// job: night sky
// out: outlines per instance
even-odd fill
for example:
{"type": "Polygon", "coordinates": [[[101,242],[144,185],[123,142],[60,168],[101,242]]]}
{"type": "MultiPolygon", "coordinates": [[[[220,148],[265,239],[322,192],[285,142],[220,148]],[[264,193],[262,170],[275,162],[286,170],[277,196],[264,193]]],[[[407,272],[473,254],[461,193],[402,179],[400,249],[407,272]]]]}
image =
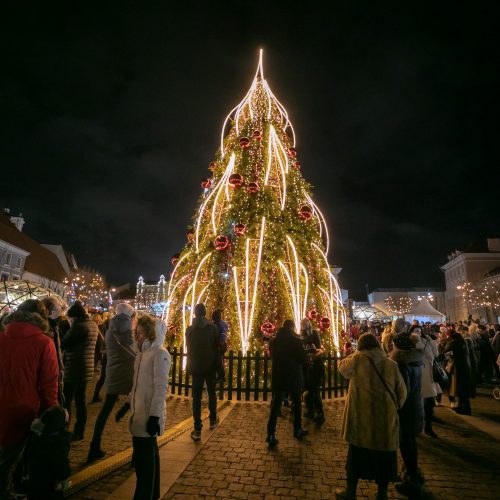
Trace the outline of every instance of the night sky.
{"type": "Polygon", "coordinates": [[[111,284],[135,283],[139,275],[154,281],[171,270],[170,257],[181,249],[200,194],[200,181],[219,146],[220,130],[225,116],[244,96],[253,79],[260,47],[264,48],[264,72],[273,92],[286,107],[294,125],[303,175],[314,187],[313,197],[326,217],[333,241],[328,260],[343,269],[339,280],[355,299],[364,299],[365,287],[444,286],[440,267],[450,251],[499,234],[498,159],[498,2],[364,2],[359,0],[340,2],[302,2],[299,8],[284,2],[159,2],[153,7],[144,2],[66,3],[66,7],[50,10],[40,2],[19,2],[3,16],[0,155],[3,206],[25,215],[25,232],[42,243],[63,244],[81,263],[103,272],[111,284]]]}

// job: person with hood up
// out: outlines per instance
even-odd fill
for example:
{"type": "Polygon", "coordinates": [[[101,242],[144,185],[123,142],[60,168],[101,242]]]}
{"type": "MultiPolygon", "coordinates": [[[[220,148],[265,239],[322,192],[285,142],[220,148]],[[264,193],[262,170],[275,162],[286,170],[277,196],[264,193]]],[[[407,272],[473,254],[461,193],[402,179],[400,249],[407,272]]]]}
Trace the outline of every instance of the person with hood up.
{"type": "Polygon", "coordinates": [[[397,491],[401,494],[412,496],[421,494],[424,479],[418,467],[418,453],[416,441],[416,435],[422,433],[424,426],[424,410],[421,385],[423,361],[423,344],[419,335],[409,334],[406,330],[406,322],[401,318],[397,318],[394,330],[398,332],[394,338],[394,347],[388,357],[397,363],[407,389],[407,399],[399,411],[400,427],[400,450],[405,467],[405,471],[402,482],[395,485],[397,491]]]}
{"type": "Polygon", "coordinates": [[[56,350],[53,342],[47,334],[48,328],[47,321],[38,314],[22,309],[31,299],[19,306],[18,310],[11,313],[3,319],[4,330],[0,335],[0,498],[8,498],[13,495],[12,480],[15,468],[21,459],[32,420],[43,411],[58,404],[58,364],[56,350]]]}
{"type": "Polygon", "coordinates": [[[137,480],[134,500],[151,500],[160,498],[160,467],[157,437],[163,434],[165,428],[166,410],[166,401],[171,360],[170,354],[163,346],[167,327],[164,322],[146,314],[138,318],[135,336],[138,353],[135,359],[133,386],[127,403],[117,412],[115,420],[119,421],[130,408],[131,412],[129,426],[130,432],[133,437],[133,452],[132,461],[135,468],[137,480]]]}
{"type": "Polygon", "coordinates": [[[349,389],[342,422],[342,436],[349,444],[346,466],[347,478],[347,488],[336,490],[336,497],[342,499],[355,499],[358,479],[376,480],[378,486],[377,499],[382,500],[387,498],[388,483],[397,479],[397,451],[399,443],[399,426],[398,411],[404,403],[407,392],[405,383],[395,362],[387,358],[374,334],[366,333],[359,338],[357,351],[348,357],[340,361],[338,368],[343,377],[349,379],[349,389]]]}
{"type": "Polygon", "coordinates": [[[88,316],[82,304],[77,301],[68,310],[67,314],[70,328],[60,343],[64,354],[65,371],[64,376],[64,391],[65,407],[71,416],[71,404],[75,400],[76,416],[72,438],[73,441],[83,440],[87,418],[86,390],[88,382],[92,380],[94,372],[94,358],[95,346],[98,334],[98,327],[88,316]]]}
{"type": "Polygon", "coordinates": [[[87,460],[89,462],[104,457],[105,453],[101,448],[101,438],[107,420],[120,395],[129,395],[133,382],[135,351],[133,350],[134,338],[133,334],[136,312],[132,306],[126,303],[119,303],[116,307],[116,314],[110,322],[109,327],[105,335],[105,341],[107,362],[106,367],[106,376],[104,384],[106,391],[105,402],[96,420],[87,460]]]}
{"type": "Polygon", "coordinates": [[[206,317],[206,306],[200,303],[195,306],[193,323],[187,329],[185,334],[187,351],[187,368],[192,376],[192,407],[194,423],[194,429],[191,434],[192,439],[196,441],[201,439],[202,422],[201,417],[201,401],[203,386],[206,382],[208,398],[210,429],[215,429],[218,423],[217,414],[216,387],[216,365],[219,352],[219,333],[216,326],[208,321],[206,317]]]}
{"type": "Polygon", "coordinates": [[[45,411],[40,417],[34,420],[31,426],[32,438],[28,447],[27,459],[28,465],[28,500],[62,500],[64,496],[64,491],[68,489],[70,485],[69,479],[71,472],[69,460],[70,442],[71,434],[65,430],[70,416],[62,406],[53,406],[45,411]]]}

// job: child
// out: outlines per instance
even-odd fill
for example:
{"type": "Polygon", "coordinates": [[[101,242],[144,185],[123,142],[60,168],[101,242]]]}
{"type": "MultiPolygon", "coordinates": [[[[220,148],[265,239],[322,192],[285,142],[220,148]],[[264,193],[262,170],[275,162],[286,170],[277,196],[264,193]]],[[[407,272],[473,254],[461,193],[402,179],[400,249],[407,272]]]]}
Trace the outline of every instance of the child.
{"type": "Polygon", "coordinates": [[[222,309],[215,309],[212,314],[212,322],[216,325],[219,335],[219,342],[218,353],[216,363],[216,369],[217,375],[216,382],[224,382],[225,378],[224,367],[224,354],[227,349],[227,338],[228,326],[226,322],[222,320],[222,309]]]}
{"type": "Polygon", "coordinates": [[[28,500],[59,500],[64,498],[64,491],[68,489],[70,485],[69,479],[71,472],[69,464],[69,455],[71,434],[65,430],[70,416],[62,406],[53,406],[45,411],[40,417],[34,420],[31,426],[32,434],[28,450],[28,500]]]}

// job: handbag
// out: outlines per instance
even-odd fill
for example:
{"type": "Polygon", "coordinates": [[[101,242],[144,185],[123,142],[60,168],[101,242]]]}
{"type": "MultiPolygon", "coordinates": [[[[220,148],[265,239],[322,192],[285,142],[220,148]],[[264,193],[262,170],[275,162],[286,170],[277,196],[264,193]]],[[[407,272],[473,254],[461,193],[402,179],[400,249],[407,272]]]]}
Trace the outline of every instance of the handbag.
{"type": "Polygon", "coordinates": [[[440,363],[437,358],[434,358],[432,366],[432,372],[433,380],[435,383],[442,384],[447,384],[448,380],[448,375],[445,370],[440,363]]]}
{"type": "Polygon", "coordinates": [[[452,359],[448,359],[445,369],[446,372],[449,376],[453,370],[454,364],[454,360],[452,359]]]}

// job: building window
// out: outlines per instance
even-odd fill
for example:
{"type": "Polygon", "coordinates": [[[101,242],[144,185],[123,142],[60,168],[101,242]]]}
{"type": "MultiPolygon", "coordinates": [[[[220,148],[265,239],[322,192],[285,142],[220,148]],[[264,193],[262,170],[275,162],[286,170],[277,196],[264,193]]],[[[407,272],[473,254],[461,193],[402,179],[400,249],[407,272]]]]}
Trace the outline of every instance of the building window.
{"type": "Polygon", "coordinates": [[[21,268],[21,264],[22,260],[21,257],[17,257],[16,260],[16,269],[20,269],[21,268]]]}
{"type": "Polygon", "coordinates": [[[8,281],[10,277],[9,273],[2,272],[1,275],[1,281],[4,282],[4,281],[8,281]]]}
{"type": "Polygon", "coordinates": [[[10,265],[11,264],[11,260],[12,254],[8,253],[6,255],[6,262],[5,260],[6,265],[10,265]]]}

